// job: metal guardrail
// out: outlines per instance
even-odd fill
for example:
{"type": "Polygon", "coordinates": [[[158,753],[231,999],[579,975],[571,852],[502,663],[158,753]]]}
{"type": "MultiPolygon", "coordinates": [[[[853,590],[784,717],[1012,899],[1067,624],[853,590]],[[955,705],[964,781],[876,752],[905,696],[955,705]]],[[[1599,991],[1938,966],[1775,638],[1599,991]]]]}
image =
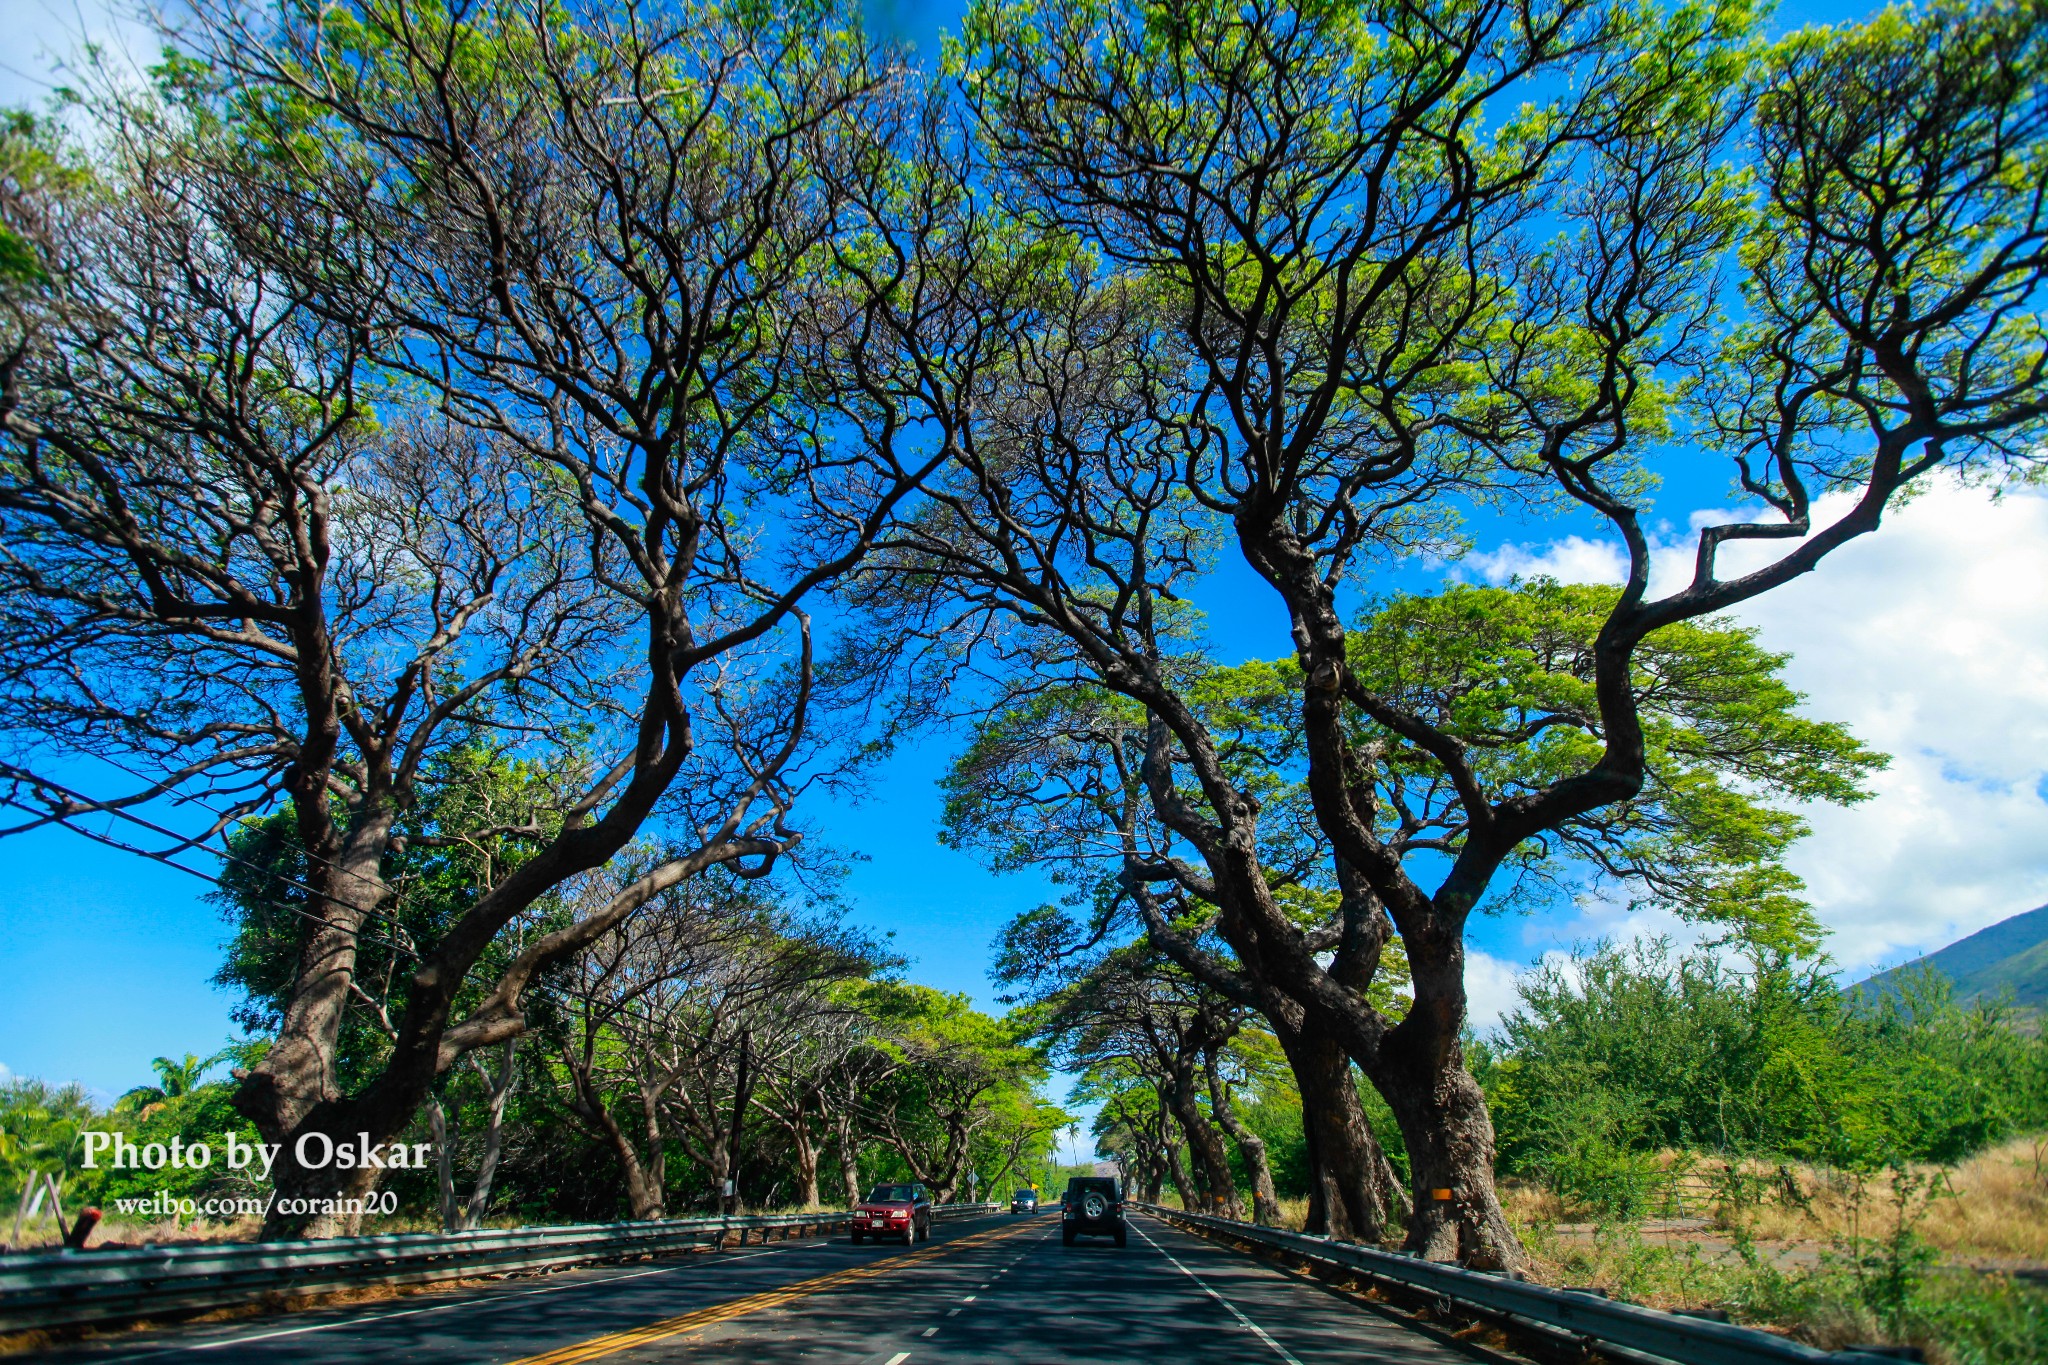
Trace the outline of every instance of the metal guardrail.
{"type": "MultiPolygon", "coordinates": [[[[400,1234],[302,1241],[42,1252],[0,1256],[0,1334],[168,1316],[366,1285],[417,1283],[659,1254],[695,1247],[744,1243],[750,1233],[792,1235],[799,1230],[843,1227],[851,1213],[831,1212],[576,1225],[440,1234],[400,1234]]],[[[998,1211],[995,1203],[935,1206],[935,1220],[984,1215],[998,1211]]]]}
{"type": "Polygon", "coordinates": [[[1773,1333],[1607,1299],[1584,1292],[1558,1289],[1319,1236],[1287,1232],[1244,1222],[1133,1201],[1126,1205],[1192,1228],[1212,1232],[1388,1282],[1515,1322],[1532,1323],[1594,1346],[1606,1346],[1682,1365],[1752,1365],[1774,1361],[1785,1365],[1897,1365],[1897,1358],[1859,1351],[1827,1352],[1773,1333]]]}

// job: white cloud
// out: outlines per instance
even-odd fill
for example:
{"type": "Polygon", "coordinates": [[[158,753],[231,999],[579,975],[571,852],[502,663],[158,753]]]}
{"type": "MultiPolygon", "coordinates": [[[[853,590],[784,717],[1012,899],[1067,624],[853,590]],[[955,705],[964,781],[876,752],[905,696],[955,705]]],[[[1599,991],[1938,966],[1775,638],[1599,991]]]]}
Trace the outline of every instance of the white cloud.
{"type": "MultiPolygon", "coordinates": [[[[1894,756],[1891,768],[1873,778],[1874,798],[1858,807],[1806,811],[1815,831],[1792,856],[1820,917],[1835,932],[1828,949],[1846,969],[1891,964],[2048,901],[2048,496],[2026,491],[1998,500],[1979,490],[1939,485],[1889,515],[1883,528],[1836,551],[1816,571],[1740,607],[1732,615],[1759,629],[1762,644],[1793,655],[1786,673],[1815,716],[1846,722],[1863,741],[1894,756]]],[[[1493,581],[1542,573],[1568,581],[1618,582],[1621,560],[1614,548],[1573,536],[1539,547],[1513,545],[1466,560],[1493,581]]],[[[1659,544],[1652,591],[1674,587],[1691,574],[1690,537],[1659,544]]],[[[1780,543],[1737,542],[1723,549],[1721,573],[1730,577],[1784,549],[1780,543]]],[[[1589,912],[1570,930],[1614,933],[1623,926],[1589,912]]],[[[1841,511],[1840,500],[1822,500],[1816,524],[1841,511]]],[[[1721,521],[1733,514],[1706,512],[1691,519],[1721,521]]]]}
{"type": "Polygon", "coordinates": [[[1483,1035],[1496,1027],[1503,1015],[1511,1011],[1517,1002],[1515,983],[1521,968],[1510,962],[1480,951],[1469,951],[1466,959],[1465,982],[1468,1001],[1468,1023],[1475,1031],[1483,1035]]]}
{"type": "Polygon", "coordinates": [[[1460,560],[1460,567],[1471,567],[1488,583],[1501,584],[1512,578],[1550,577],[1562,582],[1620,584],[1626,577],[1627,560],[1620,544],[1593,540],[1574,535],[1534,549],[1513,542],[1491,552],[1475,551],[1460,560]]]}
{"type": "Polygon", "coordinates": [[[1665,937],[1680,951],[1713,936],[1711,928],[1687,923],[1669,910],[1657,908],[1631,909],[1628,902],[1628,889],[1606,885],[1576,899],[1573,919],[1557,921],[1542,917],[1531,920],[1523,938],[1528,948],[1560,962],[1568,961],[1572,952],[1604,940],[1619,943],[1665,937]]]}
{"type": "Polygon", "coordinates": [[[1845,721],[1866,742],[1894,756],[1892,767],[1872,781],[1877,797],[1859,807],[1811,811],[1815,832],[1792,859],[1824,920],[1837,931],[1830,949],[1849,968],[1894,962],[2048,901],[2048,496],[2029,493],[1995,502],[1982,491],[1938,487],[1894,514],[1878,532],[1842,548],[1816,572],[1744,607],[1739,616],[1759,627],[1764,644],[1793,653],[1788,675],[1815,715],[1845,721]]]}

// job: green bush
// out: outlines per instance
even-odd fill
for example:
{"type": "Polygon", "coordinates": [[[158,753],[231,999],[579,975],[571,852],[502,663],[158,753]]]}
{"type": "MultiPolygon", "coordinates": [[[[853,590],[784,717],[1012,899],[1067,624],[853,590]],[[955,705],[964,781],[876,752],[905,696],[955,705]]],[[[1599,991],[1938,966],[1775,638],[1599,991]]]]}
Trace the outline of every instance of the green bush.
{"type": "Polygon", "coordinates": [[[1927,975],[1878,1000],[1840,993],[1820,963],[1757,962],[1738,970],[1707,950],[1673,958],[1667,944],[1655,942],[1621,949],[1610,946],[1532,971],[1520,984],[1521,1006],[1505,1020],[1494,1047],[1475,1051],[1475,1070],[1490,1094],[1504,1170],[1539,1178],[1558,1193],[1625,1210],[1643,1171],[1632,1155],[1668,1149],[1793,1158],[1862,1171],[1901,1161],[1951,1162],[2017,1133],[2048,1125],[2048,1041],[2018,1029],[1999,1005],[1959,1006],[1944,980],[1927,975]]]}

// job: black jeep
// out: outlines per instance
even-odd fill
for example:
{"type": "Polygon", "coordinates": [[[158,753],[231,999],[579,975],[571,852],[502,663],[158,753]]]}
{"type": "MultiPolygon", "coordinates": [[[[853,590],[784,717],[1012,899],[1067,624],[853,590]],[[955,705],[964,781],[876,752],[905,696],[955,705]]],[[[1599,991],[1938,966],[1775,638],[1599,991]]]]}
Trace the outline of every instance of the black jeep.
{"type": "Polygon", "coordinates": [[[1118,1180],[1111,1177],[1072,1177],[1062,1197],[1062,1242],[1071,1246],[1079,1235],[1110,1235],[1118,1247],[1126,1244],[1123,1202],[1118,1180]]]}

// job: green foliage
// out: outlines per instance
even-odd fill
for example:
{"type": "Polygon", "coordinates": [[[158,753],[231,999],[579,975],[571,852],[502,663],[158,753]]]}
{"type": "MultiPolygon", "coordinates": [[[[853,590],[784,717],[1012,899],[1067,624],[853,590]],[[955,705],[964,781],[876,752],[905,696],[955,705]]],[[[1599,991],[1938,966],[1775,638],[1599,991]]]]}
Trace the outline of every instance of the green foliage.
{"type": "MultiPolygon", "coordinates": [[[[971,1169],[998,1153],[991,1141],[1022,1131],[1039,1135],[1023,1145],[1032,1155],[1050,1148],[1050,1135],[1066,1116],[1036,1094],[1046,1075],[1044,1052],[1028,1042],[1021,1020],[995,1017],[973,1008],[967,997],[912,983],[867,982],[857,994],[858,1005],[874,1022],[876,1043],[901,1064],[864,1096],[864,1102],[888,1113],[892,1139],[900,1139],[934,1167],[942,1166],[951,1142],[966,1141],[971,1169]]],[[[896,1174],[899,1154],[882,1156],[884,1174],[896,1174]]]]}
{"type": "Polygon", "coordinates": [[[1951,1162],[2018,1132],[2048,1124],[2048,1039],[2016,1029],[1998,1005],[1959,1006],[1943,982],[1931,976],[1871,1004],[1841,994],[1821,968],[1765,958],[1739,971],[1705,950],[1674,959],[1663,943],[1605,948],[1532,971],[1520,984],[1521,1006],[1503,1022],[1499,1044],[1474,1067],[1489,1092],[1504,1169],[1536,1177],[1564,1196],[1619,1214],[1642,1212],[1659,1175],[1651,1158],[1659,1150],[1707,1149],[1735,1156],[1790,1157],[1862,1171],[1904,1161],[1951,1162]]]}
{"type": "Polygon", "coordinates": [[[41,238],[43,223],[54,201],[84,186],[84,173],[65,159],[54,125],[23,110],[0,109],[0,308],[8,308],[49,282],[50,272],[41,238]]]}
{"type": "MultiPolygon", "coordinates": [[[[1248,1101],[1241,1097],[1236,1102],[1239,1115],[1267,1145],[1266,1153],[1276,1195],[1282,1198],[1305,1197],[1310,1191],[1312,1172],[1309,1164],[1301,1098],[1290,1081],[1276,1081],[1260,1087],[1256,1097],[1248,1101]]],[[[1233,1143],[1228,1152],[1239,1189],[1249,1190],[1252,1182],[1240,1149],[1233,1143]]]]}
{"type": "Polygon", "coordinates": [[[142,1111],[187,1096],[200,1087],[202,1076],[230,1054],[225,1050],[204,1058],[188,1051],[181,1060],[160,1056],[153,1059],[150,1065],[158,1080],[156,1085],[133,1088],[121,1097],[119,1106],[142,1111]]]}
{"type": "MultiPolygon", "coordinates": [[[[1768,1261],[1745,1240],[1737,1246],[1745,1267],[1722,1301],[1737,1320],[1760,1321],[1791,1328],[1795,1334],[1826,1347],[1866,1341],[1918,1346],[1946,1365],[2033,1365],[2048,1348],[2048,1294],[2009,1277],[1960,1266],[1941,1266],[1941,1256],[1920,1238],[1916,1227],[1933,1193],[1933,1182],[1925,1175],[1895,1168],[1885,1197],[1872,1202],[1869,1232],[1861,1222],[1823,1254],[1818,1270],[1787,1270],[1768,1261]]],[[[1855,1198],[1861,1206],[1870,1190],[1859,1179],[1855,1198]]]]}
{"type": "MultiPolygon", "coordinates": [[[[174,1138],[182,1138],[186,1145],[202,1142],[209,1146],[213,1160],[206,1169],[166,1166],[158,1170],[134,1169],[98,1171],[82,1188],[90,1189],[92,1198],[103,1204],[122,1197],[145,1198],[160,1190],[180,1199],[227,1193],[254,1193],[254,1182],[248,1172],[233,1172],[225,1164],[221,1135],[232,1132],[251,1145],[261,1140],[254,1127],[232,1108],[232,1082],[201,1084],[142,1107],[130,1117],[121,1106],[94,1127],[122,1129],[137,1146],[158,1143],[168,1147],[174,1138]]],[[[255,1060],[247,1047],[234,1050],[242,1063],[255,1060]]],[[[97,1163],[103,1167],[108,1159],[103,1153],[97,1163]]]]}
{"type": "MultiPolygon", "coordinates": [[[[336,1078],[346,1092],[381,1071],[388,1050],[390,1023],[402,1015],[416,961],[470,908],[479,889],[493,884],[522,862],[537,845],[535,833],[474,834],[478,830],[530,828],[548,836],[546,775],[479,747],[465,746],[434,758],[421,805],[405,814],[383,872],[395,893],[364,926],[353,972],[363,995],[354,1001],[336,1047],[336,1078]]],[[[232,927],[225,961],[214,980],[243,996],[232,1015],[243,1028],[260,1035],[275,1031],[296,987],[301,936],[309,924],[310,866],[293,813],[288,809],[247,821],[231,834],[215,900],[232,927]]],[[[544,902],[512,934],[498,936],[479,957],[457,1009],[470,1006],[518,950],[518,933],[559,918],[561,911],[544,902]]]]}
{"type": "MultiPolygon", "coordinates": [[[[1609,879],[1637,885],[1641,895],[1768,952],[1806,954],[1818,948],[1819,930],[1781,858],[1808,827],[1787,806],[1812,802],[1850,804],[1864,799],[1863,779],[1886,762],[1839,725],[1800,714],[1801,697],[1781,679],[1788,656],[1760,648],[1751,629],[1709,617],[1653,632],[1634,652],[1632,677],[1647,749],[1645,783],[1636,795],[1569,822],[1517,850],[1506,870],[1527,888],[1609,879]]],[[[1597,762],[1602,745],[1594,686],[1595,644],[1619,590],[1539,579],[1502,588],[1454,585],[1435,595],[1392,598],[1371,608],[1348,636],[1351,664],[1366,687],[1461,744],[1480,781],[1495,801],[1535,793],[1597,762]]],[[[1356,741],[1363,750],[1388,752],[1389,785],[1400,790],[1401,810],[1411,811],[1460,846],[1459,824],[1440,762],[1390,729],[1361,718],[1356,741]]]]}
{"type": "Polygon", "coordinates": [[[229,1082],[201,1083],[206,1069],[229,1057],[239,1065],[252,1063],[261,1045],[242,1044],[205,1058],[187,1052],[182,1061],[155,1058],[160,1085],[133,1089],[112,1107],[101,1107],[77,1084],[57,1086],[30,1077],[0,1083],[0,1204],[10,1217],[24,1182],[37,1172],[56,1175],[67,1210],[165,1191],[176,1197],[195,1197],[235,1186],[242,1178],[225,1169],[220,1135],[231,1132],[252,1143],[258,1140],[254,1128],[231,1108],[229,1082]],[[84,1166],[84,1132],[118,1132],[137,1145],[205,1142],[214,1157],[208,1168],[111,1169],[109,1154],[101,1153],[91,1169],[84,1166]]]}
{"type": "MultiPolygon", "coordinates": [[[[2038,0],[1935,0],[1886,6],[1865,23],[1802,29],[1773,45],[1755,71],[1762,214],[1743,251],[1751,300],[1770,323],[1739,334],[1729,367],[1768,377],[1784,360],[1791,318],[1819,369],[1854,349],[1849,333],[1882,334],[1887,346],[1914,357],[1917,374],[1950,377],[1961,396],[1957,440],[1940,443],[1923,460],[1991,478],[2040,470],[2042,418],[2038,400],[2020,397],[2039,384],[2047,335],[2038,299],[2038,255],[2015,244],[2040,238],[2040,187],[2048,178],[2048,124],[2042,117],[2041,92],[2048,79],[2048,18],[2038,0]],[[2009,403],[2024,415],[2020,423],[1982,421],[2009,403]]],[[[1876,427],[1871,404],[1825,400],[1801,427],[1822,487],[1852,487],[1869,463],[1828,448],[1828,427],[1876,427]]],[[[1893,409],[1915,392],[1889,371],[1871,395],[1893,409]]]]}
{"type": "MultiPolygon", "coordinates": [[[[1755,954],[1806,955],[1818,948],[1820,931],[1783,856],[1808,827],[1795,808],[1812,801],[1846,805],[1865,799],[1864,779],[1887,762],[1839,725],[1801,714],[1802,697],[1782,680],[1787,656],[1760,648],[1751,629],[1709,617],[1656,631],[1635,651],[1634,685],[1647,748],[1646,780],[1638,794],[1572,820],[1516,850],[1493,898],[1497,908],[1530,908],[1605,883],[1714,927],[1755,954]]],[[[1617,590],[1541,579],[1499,588],[1453,585],[1436,594],[1396,596],[1370,605],[1348,635],[1351,665],[1365,687],[1457,743],[1491,801],[1533,794],[1597,761],[1602,745],[1594,687],[1595,645],[1617,590]]],[[[1011,924],[999,949],[998,976],[1020,979],[1102,933],[1123,899],[1096,860],[1138,787],[1146,733],[1142,708],[1097,686],[1040,688],[985,717],[944,779],[946,840],[980,847],[998,868],[1041,866],[1078,887],[1066,906],[1044,906],[1011,924]],[[1069,909],[1090,903],[1085,923],[1069,909]]],[[[1231,781],[1259,799],[1261,854],[1277,899],[1303,926],[1327,922],[1338,904],[1309,802],[1299,717],[1300,677],[1292,659],[1216,667],[1188,658],[1188,700],[1215,741],[1231,781]]],[[[1437,859],[1464,846],[1465,816],[1440,759],[1393,728],[1355,715],[1353,747],[1379,755],[1381,833],[1392,850],[1437,859]]],[[[1396,1017],[1405,1007],[1406,957],[1395,939],[1370,987],[1377,1005],[1396,1017]]]]}
{"type": "Polygon", "coordinates": [[[82,1171],[82,1146],[78,1135],[104,1116],[79,1084],[57,1086],[32,1078],[19,1078],[0,1082],[0,1205],[10,1219],[25,1183],[38,1174],[56,1175],[67,1195],[76,1176],[82,1171]]]}

